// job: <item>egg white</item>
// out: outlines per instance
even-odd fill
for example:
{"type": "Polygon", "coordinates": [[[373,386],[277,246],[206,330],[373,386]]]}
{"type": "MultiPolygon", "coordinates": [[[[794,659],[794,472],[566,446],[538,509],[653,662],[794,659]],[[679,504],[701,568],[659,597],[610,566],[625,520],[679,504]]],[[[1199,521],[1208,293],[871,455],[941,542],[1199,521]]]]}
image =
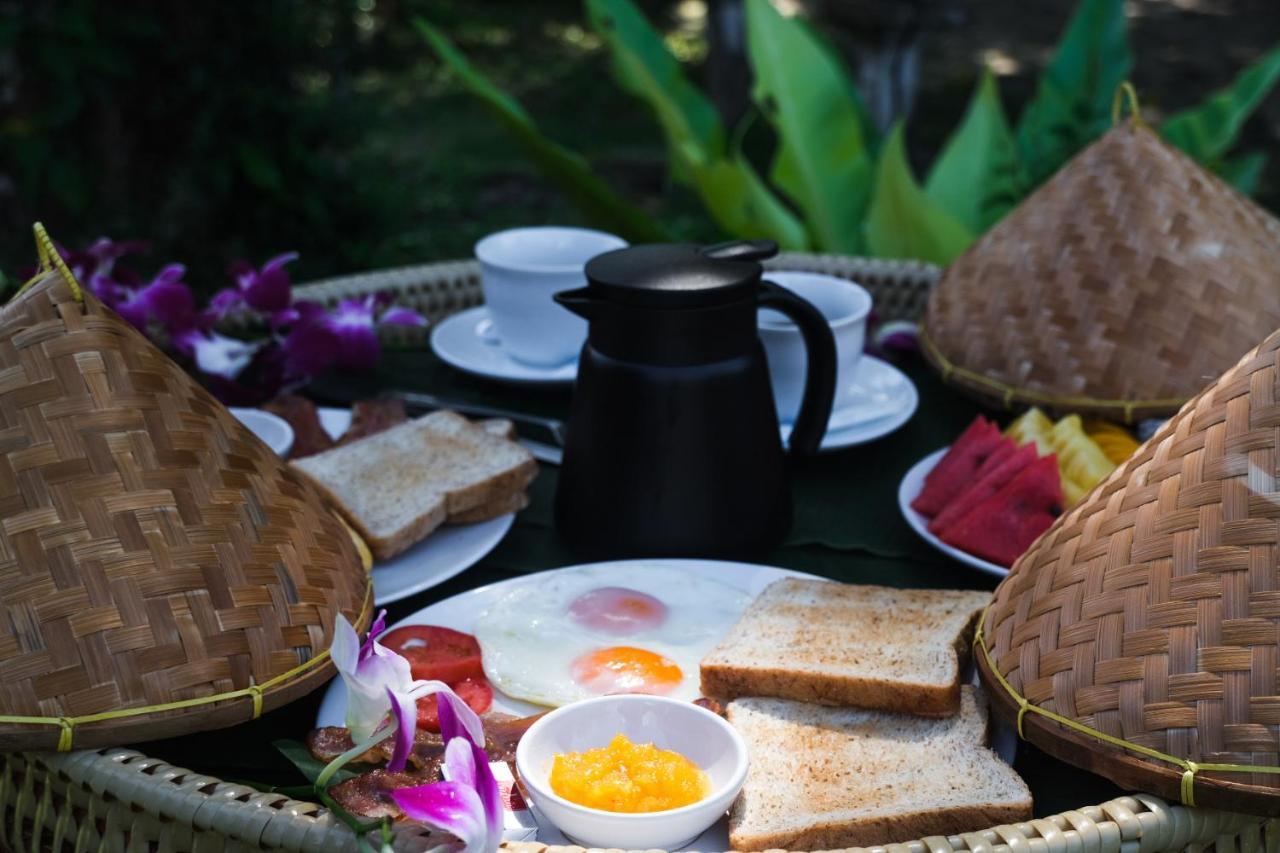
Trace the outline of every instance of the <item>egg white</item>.
{"type": "Polygon", "coordinates": [[[509,696],[552,708],[597,695],[572,680],[572,662],[582,655],[605,647],[634,646],[669,658],[680,668],[683,679],[667,696],[689,700],[699,697],[699,663],[739,617],[752,597],[745,591],[665,566],[639,566],[631,573],[621,577],[616,568],[562,572],[515,587],[480,616],[473,631],[481,648],[485,675],[496,689],[509,696]],[[581,595],[600,587],[623,587],[645,593],[663,602],[668,610],[667,619],[657,628],[624,635],[598,631],[575,622],[568,612],[570,604],[581,595]]]}

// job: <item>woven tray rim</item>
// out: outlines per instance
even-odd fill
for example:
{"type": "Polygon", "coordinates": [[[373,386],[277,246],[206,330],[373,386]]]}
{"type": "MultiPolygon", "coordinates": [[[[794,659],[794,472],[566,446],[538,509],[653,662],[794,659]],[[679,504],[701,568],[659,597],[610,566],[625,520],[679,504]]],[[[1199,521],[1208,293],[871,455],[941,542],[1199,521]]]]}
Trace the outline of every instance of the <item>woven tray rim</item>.
{"type": "MultiPolygon", "coordinates": [[[[12,760],[56,776],[96,797],[116,799],[124,810],[157,815],[162,821],[245,843],[285,850],[344,850],[355,844],[351,830],[321,806],[192,772],[123,747],[65,753],[25,753],[0,757],[0,769],[6,777],[12,760]]],[[[1230,836],[1280,829],[1280,822],[1253,815],[1168,803],[1158,797],[1140,793],[1017,824],[986,827],[948,837],[934,837],[864,848],[848,848],[842,853],[947,853],[966,850],[975,853],[1024,853],[1029,849],[1053,853],[1116,853],[1140,842],[1143,853],[1178,850],[1230,836]]],[[[544,845],[539,842],[514,842],[503,846],[518,853],[582,853],[582,847],[544,845]]],[[[414,827],[397,826],[397,834],[407,846],[415,841],[414,827]]],[[[0,789],[0,808],[10,808],[6,798],[16,793],[0,789]]],[[[47,789],[43,796],[46,806],[56,811],[47,789]]]]}

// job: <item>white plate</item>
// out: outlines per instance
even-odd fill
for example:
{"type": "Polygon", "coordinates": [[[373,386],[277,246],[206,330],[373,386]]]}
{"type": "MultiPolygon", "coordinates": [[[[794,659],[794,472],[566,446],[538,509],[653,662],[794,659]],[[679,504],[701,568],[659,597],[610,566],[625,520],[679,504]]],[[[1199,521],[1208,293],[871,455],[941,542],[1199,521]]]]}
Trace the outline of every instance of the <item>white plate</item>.
{"type": "Polygon", "coordinates": [[[577,371],[577,358],[556,367],[539,367],[516,361],[507,354],[493,330],[487,307],[482,305],[453,314],[436,325],[430,337],[431,347],[438,357],[459,370],[490,379],[521,384],[568,384],[574,381],[577,371]]]}
{"type": "MultiPolygon", "coordinates": [[[[917,409],[919,400],[917,389],[905,374],[892,364],[865,353],[860,360],[853,381],[856,386],[854,404],[832,412],[827,431],[820,445],[821,452],[829,452],[870,442],[892,433],[909,421],[917,409]]],[[[792,425],[784,424],[781,428],[784,441],[789,437],[792,425]]]]}
{"type": "MultiPolygon", "coordinates": [[[[551,571],[574,571],[587,568],[617,572],[616,585],[626,586],[631,573],[656,565],[677,569],[734,587],[756,596],[774,581],[786,577],[816,578],[803,572],[761,565],[705,560],[650,559],[618,561],[570,567],[551,571]]],[[[390,629],[412,624],[431,624],[471,633],[477,618],[498,600],[518,585],[542,583],[551,572],[541,572],[501,582],[465,592],[426,607],[392,625],[390,629]]],[[[336,679],[328,686],[317,715],[316,726],[342,726],[346,711],[346,691],[341,679],[336,679]]],[[[722,819],[684,849],[703,850],[728,850],[727,820],[722,819]]],[[[522,715],[538,713],[547,709],[508,697],[495,689],[493,711],[522,715]]],[[[999,727],[993,727],[992,746],[1003,759],[1012,764],[1017,741],[999,727]]],[[[571,843],[548,822],[544,821],[539,826],[537,841],[551,845],[571,843]]]]}
{"type": "Polygon", "coordinates": [[[277,415],[260,409],[252,408],[231,407],[229,412],[277,454],[282,457],[286,456],[291,448],[294,440],[294,433],[289,423],[277,415]]]}
{"type": "Polygon", "coordinates": [[[910,526],[933,547],[957,560],[982,571],[1000,577],[1005,577],[1008,573],[1008,569],[975,556],[945,543],[927,529],[929,519],[913,509],[910,504],[920,493],[923,488],[925,478],[949,449],[943,448],[928,455],[915,464],[906,474],[899,485],[898,500],[902,515],[910,526]]]}
{"type": "MultiPolygon", "coordinates": [[[[388,604],[445,582],[476,563],[496,547],[512,526],[515,514],[507,514],[488,521],[466,525],[440,527],[426,539],[389,561],[375,563],[373,571],[374,599],[377,605],[388,604]]],[[[350,424],[352,416],[350,410],[322,407],[317,410],[321,425],[335,439],[344,433],[350,424]]]]}

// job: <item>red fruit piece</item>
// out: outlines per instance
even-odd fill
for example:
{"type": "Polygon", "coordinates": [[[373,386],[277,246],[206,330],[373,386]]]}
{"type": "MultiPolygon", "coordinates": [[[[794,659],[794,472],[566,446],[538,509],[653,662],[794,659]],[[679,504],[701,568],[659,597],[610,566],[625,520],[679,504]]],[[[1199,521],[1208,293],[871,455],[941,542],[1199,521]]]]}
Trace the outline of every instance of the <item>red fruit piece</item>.
{"type": "Polygon", "coordinates": [[[937,515],[955,497],[971,484],[976,473],[989,456],[997,450],[1004,440],[997,428],[983,417],[978,416],[928,474],[921,492],[911,503],[912,508],[923,515],[931,517],[937,515]]]}
{"type": "MultiPolygon", "coordinates": [[[[493,690],[485,678],[481,677],[473,679],[466,679],[450,685],[451,689],[473,710],[478,714],[486,713],[492,706],[493,690]]],[[[432,694],[417,700],[418,716],[418,729],[439,733],[438,702],[436,694],[432,694]]]]}
{"type": "Polygon", "coordinates": [[[986,560],[1008,567],[1012,565],[1052,523],[1061,512],[1062,494],[1056,456],[1051,454],[1028,465],[1011,481],[942,532],[941,539],[951,545],[986,560]]]}
{"type": "Polygon", "coordinates": [[[1006,448],[994,452],[975,476],[975,482],[955,498],[929,523],[928,530],[937,535],[1008,483],[1037,458],[1037,452],[1034,444],[1028,444],[1019,449],[1003,452],[1006,448]]]}

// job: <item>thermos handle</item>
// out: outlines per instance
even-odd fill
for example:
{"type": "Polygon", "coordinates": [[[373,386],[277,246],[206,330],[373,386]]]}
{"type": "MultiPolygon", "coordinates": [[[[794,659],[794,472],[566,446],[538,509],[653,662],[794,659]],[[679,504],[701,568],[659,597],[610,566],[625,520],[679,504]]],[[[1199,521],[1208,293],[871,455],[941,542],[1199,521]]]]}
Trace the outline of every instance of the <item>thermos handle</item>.
{"type": "Polygon", "coordinates": [[[792,455],[810,455],[817,452],[826,431],[833,404],[837,363],[835,341],[827,320],[812,304],[773,282],[762,280],[758,301],[761,306],[780,311],[797,324],[804,342],[807,356],[807,367],[803,399],[790,438],[789,446],[792,455]]]}

